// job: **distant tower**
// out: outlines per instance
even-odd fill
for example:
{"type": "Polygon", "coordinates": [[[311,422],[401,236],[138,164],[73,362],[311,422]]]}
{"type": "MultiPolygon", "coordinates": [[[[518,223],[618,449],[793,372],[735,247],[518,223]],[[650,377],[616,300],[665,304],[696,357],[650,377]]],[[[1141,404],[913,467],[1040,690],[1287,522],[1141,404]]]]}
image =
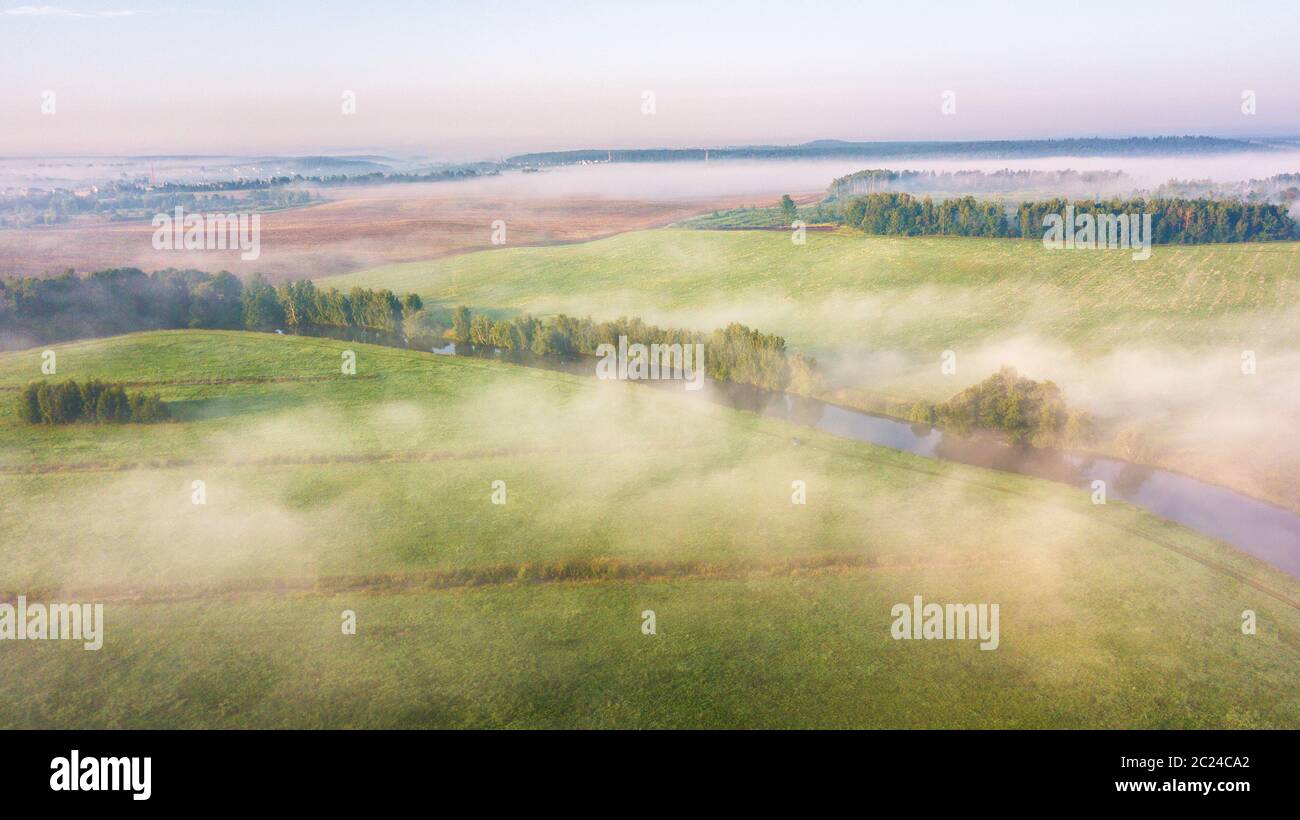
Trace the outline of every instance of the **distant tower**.
{"type": "Polygon", "coordinates": [[[704,159],[705,163],[709,161],[709,150],[705,149],[704,159]]]}
{"type": "Polygon", "coordinates": [[[612,150],[608,150],[610,151],[607,151],[607,162],[613,163],[612,162],[612,150]]]}

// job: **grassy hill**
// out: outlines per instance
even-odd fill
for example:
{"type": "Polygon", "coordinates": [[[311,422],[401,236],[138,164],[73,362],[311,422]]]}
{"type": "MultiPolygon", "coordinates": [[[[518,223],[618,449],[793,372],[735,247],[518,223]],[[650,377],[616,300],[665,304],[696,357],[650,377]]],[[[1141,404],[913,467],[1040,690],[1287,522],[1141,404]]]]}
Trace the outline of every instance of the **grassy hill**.
{"type": "Polygon", "coordinates": [[[39,376],[40,351],[0,354],[0,597],[105,602],[106,638],[99,652],[61,641],[0,641],[0,726],[1300,726],[1294,671],[1300,661],[1300,612],[1259,587],[1295,601],[1300,584],[1226,547],[1118,503],[1097,507],[1068,487],[908,456],[658,391],[491,363],[320,339],[175,330],[57,346],[59,378],[114,378],[158,391],[177,413],[168,425],[20,427],[9,404],[19,385],[39,376]],[[1000,647],[982,652],[973,641],[894,641],[890,608],[916,595],[933,602],[1000,604],[1000,647]],[[1241,635],[1244,609],[1258,612],[1259,635],[1241,635]],[[341,354],[357,353],[357,375],[340,374],[341,354]],[[341,634],[342,611],[356,612],[357,635],[341,634]],[[806,482],[807,504],[791,504],[792,481],[806,482]],[[656,613],[657,635],[640,630],[646,609],[656,613]],[[492,504],[494,481],[505,481],[507,502],[492,504]],[[193,504],[194,481],[204,481],[206,505],[193,504]]]}
{"type": "Polygon", "coordinates": [[[431,261],[389,266],[318,281],[343,288],[358,285],[416,292],[435,302],[542,312],[565,311],[607,319],[624,312],[710,330],[722,318],[734,318],[786,336],[793,345],[815,351],[865,347],[926,353],[969,346],[1003,330],[1034,331],[1066,343],[1083,342],[1098,350],[1132,342],[1168,341],[1203,344],[1214,339],[1279,338],[1290,329],[1277,327],[1275,319],[1300,309],[1300,242],[1156,247],[1148,261],[1133,260],[1127,251],[1049,251],[1034,241],[966,238],[878,237],[849,232],[808,234],[805,246],[794,245],[786,233],[665,230],[630,233],[582,245],[494,250],[431,261]]]}
{"type": "Polygon", "coordinates": [[[1035,241],[964,238],[874,237],[852,232],[808,233],[806,245],[794,245],[786,233],[660,230],[627,234],[580,246],[499,249],[434,261],[386,267],[320,281],[345,288],[354,284],[417,292],[446,311],[461,303],[500,314],[565,312],[604,318],[635,314],[658,324],[708,330],[736,320],[785,337],[792,346],[815,354],[826,377],[827,397],[844,404],[899,415],[915,400],[942,401],[1006,365],[1061,386],[1072,404],[1091,410],[1102,421],[1095,450],[1188,473],[1300,511],[1300,357],[1293,342],[1300,330],[1300,243],[1157,246],[1148,260],[1133,260],[1129,251],[1047,250],[1035,241]],[[1147,445],[1140,454],[1114,444],[1129,427],[1140,431],[1147,445]],[[1257,374],[1244,379],[1241,367],[1245,350],[1258,361],[1257,374]],[[940,369],[945,350],[955,354],[956,374],[940,369]]]}

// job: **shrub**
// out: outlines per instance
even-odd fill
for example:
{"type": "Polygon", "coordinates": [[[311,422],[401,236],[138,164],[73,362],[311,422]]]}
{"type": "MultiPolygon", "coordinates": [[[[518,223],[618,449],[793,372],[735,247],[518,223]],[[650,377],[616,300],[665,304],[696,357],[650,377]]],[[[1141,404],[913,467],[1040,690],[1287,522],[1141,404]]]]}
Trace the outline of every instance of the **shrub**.
{"type": "Polygon", "coordinates": [[[1020,376],[1013,368],[1005,367],[984,381],[960,392],[947,401],[929,409],[919,402],[908,414],[911,421],[926,421],[962,435],[981,431],[998,433],[1014,444],[1026,444],[1037,447],[1082,446],[1087,444],[1092,432],[1092,420],[1088,414],[1068,409],[1061,390],[1051,381],[1040,382],[1020,376]]]}
{"type": "Polygon", "coordinates": [[[127,393],[121,385],[110,385],[100,394],[96,408],[96,420],[105,423],[124,423],[129,422],[131,413],[127,393]]]}
{"type": "Polygon", "coordinates": [[[935,421],[935,408],[932,404],[922,401],[918,401],[913,404],[908,413],[908,420],[915,423],[930,425],[934,425],[935,421]]]}
{"type": "Polygon", "coordinates": [[[50,415],[50,424],[70,423],[80,419],[82,408],[81,390],[73,380],[68,380],[62,383],[51,386],[49,390],[49,399],[47,403],[50,415]]]}
{"type": "Polygon", "coordinates": [[[169,416],[166,407],[157,394],[134,393],[129,395],[130,421],[137,423],[153,423],[165,420],[169,416]]]}
{"type": "Polygon", "coordinates": [[[38,395],[40,386],[37,382],[29,382],[23,389],[18,398],[16,410],[19,420],[27,424],[39,424],[42,420],[42,413],[38,395]]]}

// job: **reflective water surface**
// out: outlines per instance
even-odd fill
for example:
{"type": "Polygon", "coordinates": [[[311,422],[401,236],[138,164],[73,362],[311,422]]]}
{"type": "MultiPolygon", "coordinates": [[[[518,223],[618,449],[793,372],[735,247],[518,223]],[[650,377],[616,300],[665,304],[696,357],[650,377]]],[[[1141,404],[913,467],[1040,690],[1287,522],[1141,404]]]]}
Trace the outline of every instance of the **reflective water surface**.
{"type": "MultiPolygon", "coordinates": [[[[836,435],[927,457],[1029,475],[1090,489],[1094,479],[1106,481],[1107,498],[1118,498],[1201,533],[1223,541],[1295,577],[1300,577],[1300,515],[1229,489],[1166,470],[1110,459],[1042,449],[1011,447],[992,440],[959,438],[931,428],[809,399],[733,383],[706,381],[702,391],[684,391],[682,382],[662,381],[645,384],[681,391],[685,395],[815,428],[836,435]]],[[[326,334],[358,341],[424,349],[438,354],[487,358],[590,377],[595,375],[595,359],[588,357],[542,357],[524,353],[481,349],[439,340],[405,340],[399,335],[340,331],[326,334]]]]}

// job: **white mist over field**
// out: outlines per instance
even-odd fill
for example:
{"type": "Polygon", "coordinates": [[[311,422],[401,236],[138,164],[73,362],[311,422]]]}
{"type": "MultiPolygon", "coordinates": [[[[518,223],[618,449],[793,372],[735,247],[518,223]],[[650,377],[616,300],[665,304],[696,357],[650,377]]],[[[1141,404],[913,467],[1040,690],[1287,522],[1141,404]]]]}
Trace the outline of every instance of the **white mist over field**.
{"type": "Polygon", "coordinates": [[[834,178],[870,168],[943,172],[1016,170],[1049,171],[1070,169],[1077,171],[1119,171],[1127,174],[1131,186],[1150,188],[1175,179],[1209,179],[1220,182],[1260,179],[1282,173],[1300,173],[1300,152],[1273,152],[1163,157],[1049,157],[1026,159],[932,159],[736,160],[653,163],[604,163],[544,168],[536,173],[510,173],[450,184],[468,192],[501,193],[534,197],[592,196],[631,199],[674,199],[823,192],[834,178]]]}
{"type": "MultiPolygon", "coordinates": [[[[1300,151],[1272,150],[1243,153],[1142,157],[1108,156],[989,159],[964,158],[886,159],[869,158],[601,163],[544,167],[531,174],[512,169],[497,175],[459,181],[433,183],[439,191],[458,194],[506,195],[530,198],[604,197],[614,199],[680,199],[823,192],[833,179],[869,168],[939,172],[1019,170],[1038,171],[1123,171],[1129,185],[1148,188],[1176,179],[1232,182],[1300,172],[1300,151]]],[[[327,174],[350,172],[327,164],[317,168],[291,157],[209,157],[183,158],[103,157],[65,158],[0,158],[0,187],[75,187],[108,181],[157,177],[158,181],[193,183],[294,173],[327,174]]],[[[350,158],[355,162],[374,161],[399,172],[422,173],[418,160],[378,156],[350,158]]],[[[401,198],[428,193],[427,185],[387,185],[384,197],[401,198]]],[[[349,186],[322,191],[333,198],[347,198],[354,189],[349,186]]]]}

